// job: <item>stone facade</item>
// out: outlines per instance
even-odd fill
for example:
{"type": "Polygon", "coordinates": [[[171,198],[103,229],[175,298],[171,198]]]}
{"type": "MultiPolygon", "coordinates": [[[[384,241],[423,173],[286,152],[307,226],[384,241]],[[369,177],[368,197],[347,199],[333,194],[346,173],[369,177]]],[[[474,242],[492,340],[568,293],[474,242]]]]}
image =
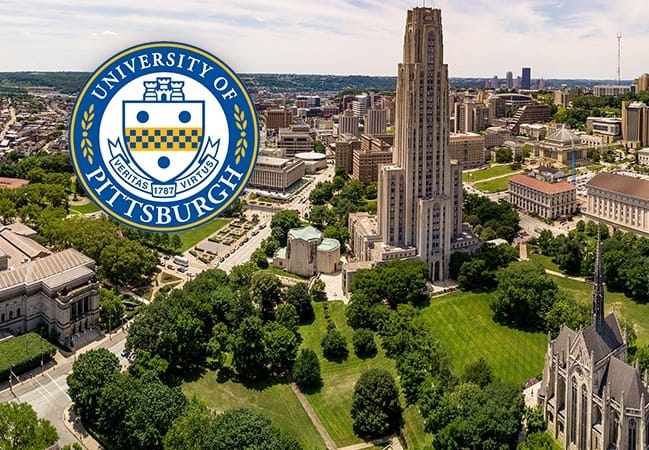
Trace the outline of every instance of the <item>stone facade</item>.
{"type": "Polygon", "coordinates": [[[535,213],[545,218],[554,219],[561,216],[569,216],[577,212],[576,187],[573,185],[564,181],[560,182],[550,183],[542,181],[527,175],[518,174],[513,176],[509,180],[509,201],[518,208],[528,213],[535,213]]]}
{"type": "Polygon", "coordinates": [[[323,238],[321,232],[312,226],[290,229],[287,236],[287,247],[278,249],[273,260],[274,265],[295,274],[306,277],[310,277],[319,273],[332,273],[340,270],[340,258],[341,254],[340,243],[335,239],[323,238]]]}
{"type": "Polygon", "coordinates": [[[592,306],[592,322],[589,327],[576,331],[564,325],[555,339],[549,339],[542,379],[537,401],[543,410],[548,429],[553,436],[562,443],[562,447],[570,450],[607,449],[645,450],[649,441],[649,392],[637,369],[627,364],[627,343],[614,312],[604,318],[604,295],[601,262],[601,244],[598,240],[592,306]]]}

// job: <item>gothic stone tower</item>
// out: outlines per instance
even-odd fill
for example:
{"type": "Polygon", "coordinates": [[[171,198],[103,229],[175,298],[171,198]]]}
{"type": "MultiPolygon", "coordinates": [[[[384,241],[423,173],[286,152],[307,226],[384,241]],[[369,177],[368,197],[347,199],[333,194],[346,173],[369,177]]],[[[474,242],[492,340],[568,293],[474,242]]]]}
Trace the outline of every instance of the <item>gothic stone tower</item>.
{"type": "Polygon", "coordinates": [[[378,227],[384,244],[395,247],[415,247],[419,257],[428,264],[432,281],[445,280],[448,276],[452,237],[461,232],[462,223],[461,212],[462,197],[461,190],[461,169],[458,164],[451,162],[449,144],[448,77],[447,65],[443,63],[443,51],[441,10],[429,8],[415,8],[407,14],[404,40],[403,63],[399,64],[395,108],[395,138],[393,164],[380,167],[378,186],[378,227]]]}

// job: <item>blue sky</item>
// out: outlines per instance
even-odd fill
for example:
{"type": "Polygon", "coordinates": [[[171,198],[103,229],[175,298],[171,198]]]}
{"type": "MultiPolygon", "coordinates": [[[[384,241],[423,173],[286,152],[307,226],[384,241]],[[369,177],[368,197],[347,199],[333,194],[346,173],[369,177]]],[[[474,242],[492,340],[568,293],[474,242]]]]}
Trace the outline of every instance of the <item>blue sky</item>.
{"type": "MultiPolygon", "coordinates": [[[[217,55],[238,72],[264,72],[393,75],[400,60],[406,11],[425,2],[394,0],[8,0],[0,0],[0,71],[27,70],[92,70],[113,54],[126,47],[154,40],[172,40],[197,45],[217,55]]],[[[445,54],[450,76],[503,77],[508,70],[519,76],[522,65],[532,67],[532,78],[616,78],[617,32],[622,32],[622,79],[631,79],[649,70],[649,28],[647,24],[647,0],[470,0],[426,0],[425,5],[442,8],[445,54]]]]}

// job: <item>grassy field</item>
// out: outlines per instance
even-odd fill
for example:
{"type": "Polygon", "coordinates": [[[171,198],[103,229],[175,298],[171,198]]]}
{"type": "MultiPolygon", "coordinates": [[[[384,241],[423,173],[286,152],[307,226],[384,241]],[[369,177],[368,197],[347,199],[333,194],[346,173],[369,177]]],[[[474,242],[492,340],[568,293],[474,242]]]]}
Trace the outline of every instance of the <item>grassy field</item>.
{"type": "Polygon", "coordinates": [[[93,203],[92,202],[82,205],[74,205],[69,208],[71,213],[86,214],[93,213],[99,211],[99,208],[93,203]]]}
{"type": "Polygon", "coordinates": [[[493,166],[487,169],[463,172],[463,182],[475,182],[484,180],[490,178],[511,174],[516,171],[511,169],[510,165],[496,165],[498,166],[493,166]]]}
{"type": "Polygon", "coordinates": [[[481,191],[490,193],[506,191],[509,187],[508,181],[511,176],[504,176],[502,177],[493,179],[486,181],[475,183],[473,186],[481,191]]]}
{"type": "Polygon", "coordinates": [[[519,384],[534,376],[538,376],[542,372],[546,347],[546,335],[542,333],[532,333],[502,326],[492,321],[492,313],[489,307],[489,293],[456,292],[448,295],[432,299],[430,305],[422,310],[422,315],[430,324],[432,329],[438,334],[444,345],[450,352],[455,371],[458,375],[462,374],[465,365],[482,357],[490,364],[496,376],[504,380],[519,384]]]}
{"type": "Polygon", "coordinates": [[[9,378],[9,374],[10,368],[13,368],[14,373],[19,374],[23,372],[39,366],[42,358],[47,359],[53,355],[56,350],[54,346],[34,332],[10,338],[0,344],[0,380],[5,381],[9,378]]]}
{"type": "Polygon", "coordinates": [[[228,219],[215,219],[203,225],[193,229],[177,233],[180,236],[182,244],[180,251],[185,252],[204,239],[209,237],[231,221],[228,219]]]}
{"type": "Polygon", "coordinates": [[[238,407],[246,407],[261,413],[270,418],[274,425],[284,430],[298,440],[305,450],[324,449],[326,446],[290,387],[282,380],[276,383],[272,381],[245,385],[231,381],[217,382],[215,371],[209,371],[197,380],[183,384],[182,388],[184,393],[190,398],[195,396],[203,401],[212,409],[221,412],[227,409],[238,407]]]}
{"type": "Polygon", "coordinates": [[[274,266],[270,263],[268,267],[269,268],[265,269],[279,276],[282,276],[295,279],[301,281],[308,282],[310,278],[303,277],[299,275],[288,272],[278,267],[274,266]]]}
{"type": "Polygon", "coordinates": [[[528,245],[528,257],[530,261],[537,263],[541,265],[545,268],[554,271],[561,272],[557,264],[553,262],[551,257],[544,255],[538,254],[534,254],[530,253],[533,248],[528,245]]]}
{"type": "MultiPolygon", "coordinates": [[[[346,323],[344,312],[345,305],[341,302],[328,302],[331,319],[336,325],[338,330],[347,338],[349,353],[348,359],[340,363],[327,361],[322,355],[320,343],[322,337],[326,331],[327,323],[324,317],[323,303],[314,304],[316,319],[313,324],[300,327],[300,332],[303,337],[302,347],[314,349],[321,359],[321,367],[324,385],[319,392],[307,395],[309,401],[323,424],[338,446],[349,446],[363,441],[353,433],[353,422],[350,415],[351,403],[354,385],[362,372],[372,368],[381,368],[387,370],[397,377],[394,361],[386,357],[379,344],[379,352],[374,358],[362,360],[355,356],[351,343],[353,331],[346,323]]],[[[430,437],[426,435],[423,429],[423,421],[415,409],[411,407],[406,410],[404,414],[405,423],[404,433],[411,447],[419,448],[426,442],[430,442],[430,437]]]]}
{"type": "MultiPolygon", "coordinates": [[[[638,340],[638,345],[645,345],[649,344],[649,304],[639,304],[633,301],[620,292],[611,292],[606,288],[604,301],[606,313],[615,312],[617,316],[633,322],[638,340]]],[[[577,299],[590,305],[592,300],[592,283],[588,282],[582,282],[561,277],[553,276],[553,278],[559,287],[567,291],[577,299]]]]}

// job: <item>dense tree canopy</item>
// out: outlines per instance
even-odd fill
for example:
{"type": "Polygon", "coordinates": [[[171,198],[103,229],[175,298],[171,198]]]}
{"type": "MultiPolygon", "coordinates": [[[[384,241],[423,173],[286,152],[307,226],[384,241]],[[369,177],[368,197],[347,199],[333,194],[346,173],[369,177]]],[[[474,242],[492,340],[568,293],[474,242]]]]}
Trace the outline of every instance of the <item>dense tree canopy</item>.
{"type": "Polygon", "coordinates": [[[558,295],[558,289],[555,283],[545,272],[542,266],[527,262],[519,262],[500,270],[497,275],[498,286],[491,301],[491,308],[494,313],[494,318],[497,322],[516,325],[522,327],[528,327],[542,329],[545,324],[545,316],[552,307],[558,295]]]}
{"type": "Polygon", "coordinates": [[[351,284],[350,291],[355,294],[361,294],[372,304],[385,300],[393,308],[402,303],[417,303],[426,299],[425,291],[426,281],[428,277],[428,267],[425,262],[417,259],[409,260],[393,260],[384,265],[377,265],[370,269],[362,269],[356,272],[351,284]]]}
{"type": "Polygon", "coordinates": [[[319,360],[314,350],[308,349],[302,349],[294,364],[292,374],[293,378],[299,387],[304,390],[308,390],[319,387],[322,383],[320,364],[319,360]]]}
{"type": "Polygon", "coordinates": [[[369,438],[376,438],[384,436],[394,431],[399,427],[401,420],[401,407],[399,403],[397,386],[391,374],[385,370],[377,369],[372,369],[362,373],[355,386],[352,400],[351,415],[354,422],[354,430],[361,436],[369,438]]]}
{"type": "Polygon", "coordinates": [[[4,450],[42,450],[54,444],[58,439],[58,435],[56,430],[49,421],[43,419],[39,419],[32,406],[26,403],[19,403],[7,402],[5,403],[0,403],[0,448],[4,450]]]}
{"type": "Polygon", "coordinates": [[[120,370],[120,366],[119,361],[116,356],[106,349],[102,348],[80,354],[74,363],[72,368],[72,372],[67,378],[68,392],[75,406],[75,410],[83,420],[92,422],[97,419],[97,415],[100,394],[103,387],[114,379],[120,370]]]}
{"type": "Polygon", "coordinates": [[[506,240],[511,243],[520,229],[519,222],[519,216],[515,206],[510,203],[503,200],[496,203],[483,196],[476,194],[466,193],[464,200],[463,213],[466,221],[473,226],[481,225],[484,230],[491,227],[495,236],[506,240]]]}

